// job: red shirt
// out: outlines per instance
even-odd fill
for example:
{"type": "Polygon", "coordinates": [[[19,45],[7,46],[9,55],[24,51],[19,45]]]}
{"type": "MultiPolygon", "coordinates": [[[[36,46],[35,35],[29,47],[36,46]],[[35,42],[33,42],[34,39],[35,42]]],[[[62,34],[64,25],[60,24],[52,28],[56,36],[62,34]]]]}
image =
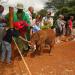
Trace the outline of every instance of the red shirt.
{"type": "Polygon", "coordinates": [[[27,31],[27,27],[30,25],[26,23],[28,22],[24,21],[17,21],[19,22],[14,22],[13,26],[14,24],[14,27],[17,27],[20,31],[20,35],[23,36],[24,36],[24,35],[27,31]]]}
{"type": "Polygon", "coordinates": [[[69,20],[69,28],[72,29],[72,20],[69,20]]]}

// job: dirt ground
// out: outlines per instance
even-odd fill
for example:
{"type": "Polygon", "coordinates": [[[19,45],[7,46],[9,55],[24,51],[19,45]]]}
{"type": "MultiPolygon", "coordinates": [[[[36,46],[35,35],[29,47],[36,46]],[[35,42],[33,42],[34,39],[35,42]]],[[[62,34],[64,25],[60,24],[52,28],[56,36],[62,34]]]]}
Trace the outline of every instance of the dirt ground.
{"type": "MultiPolygon", "coordinates": [[[[32,75],[75,75],[75,41],[70,41],[68,42],[64,42],[60,44],[55,45],[53,50],[52,51],[50,56],[48,53],[49,52],[45,52],[41,55],[33,57],[33,58],[29,56],[25,57],[24,58],[32,75]]],[[[20,57],[16,57],[14,60],[13,62],[12,60],[12,64],[9,64],[9,65],[5,63],[1,63],[0,61],[0,75],[29,75],[27,70],[26,67],[25,65],[24,67],[24,64],[20,57]]]]}

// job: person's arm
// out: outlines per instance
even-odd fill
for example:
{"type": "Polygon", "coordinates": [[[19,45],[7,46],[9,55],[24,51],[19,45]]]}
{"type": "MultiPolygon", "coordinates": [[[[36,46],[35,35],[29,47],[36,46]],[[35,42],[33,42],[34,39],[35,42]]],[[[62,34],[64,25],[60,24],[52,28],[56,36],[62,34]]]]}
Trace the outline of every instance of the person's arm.
{"type": "Polygon", "coordinates": [[[29,43],[30,45],[31,43],[31,42],[26,40],[21,36],[18,37],[25,42],[29,43]]]}
{"type": "Polygon", "coordinates": [[[29,24],[31,24],[29,16],[27,13],[23,13],[26,14],[24,16],[24,20],[29,24]]]}

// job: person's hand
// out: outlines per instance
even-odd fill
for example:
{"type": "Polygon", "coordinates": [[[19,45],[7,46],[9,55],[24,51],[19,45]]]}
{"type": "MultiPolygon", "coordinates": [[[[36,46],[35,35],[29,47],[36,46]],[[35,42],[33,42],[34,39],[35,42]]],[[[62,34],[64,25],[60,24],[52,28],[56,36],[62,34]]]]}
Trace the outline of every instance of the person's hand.
{"type": "Polygon", "coordinates": [[[31,41],[29,41],[27,42],[31,45],[32,44],[31,41]]]}

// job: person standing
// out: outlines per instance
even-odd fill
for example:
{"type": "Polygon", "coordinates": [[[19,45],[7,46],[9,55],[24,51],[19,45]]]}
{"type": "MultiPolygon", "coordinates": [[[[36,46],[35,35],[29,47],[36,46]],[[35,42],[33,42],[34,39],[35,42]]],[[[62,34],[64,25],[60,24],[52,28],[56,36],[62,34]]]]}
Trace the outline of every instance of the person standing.
{"type": "Polygon", "coordinates": [[[73,34],[72,33],[72,31],[73,27],[72,29],[73,23],[74,16],[70,16],[69,20],[68,21],[67,33],[69,35],[73,34]]]}
{"type": "Polygon", "coordinates": [[[33,23],[32,16],[33,12],[34,14],[34,9],[31,5],[28,9],[27,14],[29,15],[30,23],[31,27],[32,25],[32,21],[33,23]]]}
{"type": "Polygon", "coordinates": [[[18,37],[19,35],[19,30],[18,30],[15,28],[13,28],[13,23],[12,25],[13,19],[13,14],[14,10],[13,7],[9,7],[9,25],[11,26],[7,27],[6,28],[6,32],[2,39],[2,48],[1,61],[4,62],[5,61],[6,53],[7,50],[7,63],[10,64],[11,63],[11,59],[12,49],[11,48],[12,36],[15,37],[13,36],[18,37]]]}
{"type": "Polygon", "coordinates": [[[51,17],[51,13],[52,12],[48,11],[46,16],[44,18],[43,16],[42,23],[43,25],[45,21],[46,22],[47,21],[49,23],[50,27],[53,26],[53,18],[51,17]]]}
{"type": "Polygon", "coordinates": [[[59,38],[63,35],[64,36],[66,32],[65,29],[66,22],[64,20],[64,16],[63,15],[59,15],[59,17],[56,21],[55,23],[56,25],[55,30],[56,28],[56,36],[59,36],[57,38],[57,42],[60,42],[60,39],[59,38]]]}
{"type": "Polygon", "coordinates": [[[57,36],[65,35],[65,26],[66,22],[64,20],[64,16],[63,15],[59,15],[59,18],[57,19],[55,25],[56,23],[56,28],[55,26],[56,30],[57,36]]]}
{"type": "Polygon", "coordinates": [[[6,22],[4,16],[2,14],[4,10],[4,8],[1,4],[0,6],[0,51],[1,53],[1,49],[2,45],[1,47],[2,41],[2,37],[3,39],[4,34],[6,31],[5,30],[6,22]]]}
{"type": "Polygon", "coordinates": [[[34,20],[33,26],[31,27],[33,27],[32,30],[33,33],[38,31],[42,29],[40,29],[41,25],[42,17],[41,15],[36,15],[35,19],[34,20]]]}
{"type": "Polygon", "coordinates": [[[18,37],[19,35],[19,31],[14,28],[9,28],[6,32],[5,36],[3,37],[2,46],[2,54],[1,59],[3,63],[5,60],[6,54],[6,50],[7,52],[7,63],[10,64],[11,63],[11,59],[12,49],[11,48],[12,36],[18,37]]]}
{"type": "MultiPolygon", "coordinates": [[[[31,6],[29,6],[28,9],[28,11],[26,12],[29,17],[30,21],[30,27],[31,25],[30,30],[30,38],[32,35],[32,31],[33,21],[32,16],[34,12],[34,8],[31,6]]],[[[27,34],[26,32],[26,37],[29,36],[28,32],[27,34]]]]}
{"type": "MultiPolygon", "coordinates": [[[[17,5],[17,12],[14,12],[13,17],[13,21],[16,22],[24,21],[28,24],[30,25],[30,20],[28,14],[25,14],[27,13],[23,11],[24,7],[23,4],[19,3],[17,5]]],[[[7,24],[9,25],[9,12],[5,17],[8,22],[7,24]]],[[[30,26],[26,29],[28,30],[27,33],[30,34],[30,26]]],[[[28,34],[27,38],[29,41],[30,38],[28,34]]]]}
{"type": "MultiPolygon", "coordinates": [[[[24,36],[23,37],[29,41],[30,40],[30,24],[31,24],[29,16],[26,12],[23,11],[24,8],[23,4],[19,3],[17,4],[17,12],[15,12],[13,13],[13,22],[19,22],[22,23],[23,26],[23,23],[25,23],[28,24],[29,26],[28,26],[25,28],[28,31],[24,32],[25,30],[24,29],[21,29],[21,32],[23,32],[24,33],[24,36]],[[24,21],[25,21],[25,22],[24,21]],[[23,30],[23,31],[22,31],[23,30]]],[[[9,16],[9,13],[6,15],[6,18],[8,22],[7,24],[9,25],[9,17],[8,16],[9,16]]],[[[16,26],[19,27],[19,26],[16,26]]],[[[17,25],[18,25],[18,24],[17,25]]]]}

